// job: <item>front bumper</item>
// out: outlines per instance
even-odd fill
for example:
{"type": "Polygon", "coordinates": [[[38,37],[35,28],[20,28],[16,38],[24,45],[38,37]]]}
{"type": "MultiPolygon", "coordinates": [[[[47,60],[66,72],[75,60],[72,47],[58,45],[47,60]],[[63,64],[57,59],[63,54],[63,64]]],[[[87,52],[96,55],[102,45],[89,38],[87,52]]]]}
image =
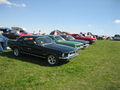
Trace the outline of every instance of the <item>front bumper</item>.
{"type": "Polygon", "coordinates": [[[95,40],[91,40],[92,43],[95,43],[97,41],[95,40]]]}
{"type": "Polygon", "coordinates": [[[75,57],[78,56],[78,53],[74,53],[76,54],[65,57],[59,57],[59,59],[70,59],[75,57]]]}
{"type": "Polygon", "coordinates": [[[79,49],[83,49],[84,47],[84,45],[81,46],[76,48],[79,49]]]}
{"type": "Polygon", "coordinates": [[[84,47],[88,47],[89,45],[90,44],[85,44],[84,47]]]}

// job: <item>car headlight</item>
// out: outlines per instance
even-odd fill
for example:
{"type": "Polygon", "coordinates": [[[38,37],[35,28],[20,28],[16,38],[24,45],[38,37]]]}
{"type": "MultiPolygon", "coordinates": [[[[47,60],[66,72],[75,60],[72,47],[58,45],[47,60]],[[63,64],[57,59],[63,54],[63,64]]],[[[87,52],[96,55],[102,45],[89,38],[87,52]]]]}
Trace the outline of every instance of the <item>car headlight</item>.
{"type": "Polygon", "coordinates": [[[63,53],[62,56],[63,57],[66,55],[63,53]]]}

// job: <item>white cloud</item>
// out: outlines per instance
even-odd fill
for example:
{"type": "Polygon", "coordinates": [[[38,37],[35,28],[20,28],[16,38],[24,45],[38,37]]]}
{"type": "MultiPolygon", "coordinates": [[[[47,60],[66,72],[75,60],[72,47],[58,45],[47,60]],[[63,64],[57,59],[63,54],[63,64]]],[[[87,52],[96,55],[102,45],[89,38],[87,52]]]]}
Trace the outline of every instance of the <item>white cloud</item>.
{"type": "Polygon", "coordinates": [[[120,20],[115,20],[112,22],[119,24],[120,24],[120,20]]]}
{"type": "Polygon", "coordinates": [[[22,7],[26,7],[26,4],[22,3],[23,4],[18,4],[10,1],[8,0],[0,0],[0,4],[4,4],[12,6],[22,7]]]}

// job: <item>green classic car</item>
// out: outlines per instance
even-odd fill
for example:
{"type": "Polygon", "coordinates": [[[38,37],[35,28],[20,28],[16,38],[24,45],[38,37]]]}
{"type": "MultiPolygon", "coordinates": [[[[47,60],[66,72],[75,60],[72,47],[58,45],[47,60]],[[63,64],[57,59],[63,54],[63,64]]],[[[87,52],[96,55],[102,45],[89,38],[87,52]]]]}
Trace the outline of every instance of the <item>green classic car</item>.
{"type": "Polygon", "coordinates": [[[70,41],[66,41],[65,39],[58,35],[47,35],[58,44],[66,45],[69,46],[79,49],[83,49],[84,47],[83,43],[70,41]]]}

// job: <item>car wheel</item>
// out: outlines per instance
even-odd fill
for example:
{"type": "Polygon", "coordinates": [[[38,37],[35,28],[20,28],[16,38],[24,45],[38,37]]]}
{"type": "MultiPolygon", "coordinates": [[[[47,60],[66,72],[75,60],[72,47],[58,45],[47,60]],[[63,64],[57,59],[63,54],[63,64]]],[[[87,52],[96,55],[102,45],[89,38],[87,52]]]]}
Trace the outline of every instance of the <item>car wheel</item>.
{"type": "Polygon", "coordinates": [[[13,52],[13,53],[15,56],[19,56],[20,54],[19,50],[16,48],[15,48],[13,52]]]}
{"type": "Polygon", "coordinates": [[[47,57],[47,61],[49,65],[57,65],[59,61],[56,57],[55,55],[50,55],[47,57]]]}

